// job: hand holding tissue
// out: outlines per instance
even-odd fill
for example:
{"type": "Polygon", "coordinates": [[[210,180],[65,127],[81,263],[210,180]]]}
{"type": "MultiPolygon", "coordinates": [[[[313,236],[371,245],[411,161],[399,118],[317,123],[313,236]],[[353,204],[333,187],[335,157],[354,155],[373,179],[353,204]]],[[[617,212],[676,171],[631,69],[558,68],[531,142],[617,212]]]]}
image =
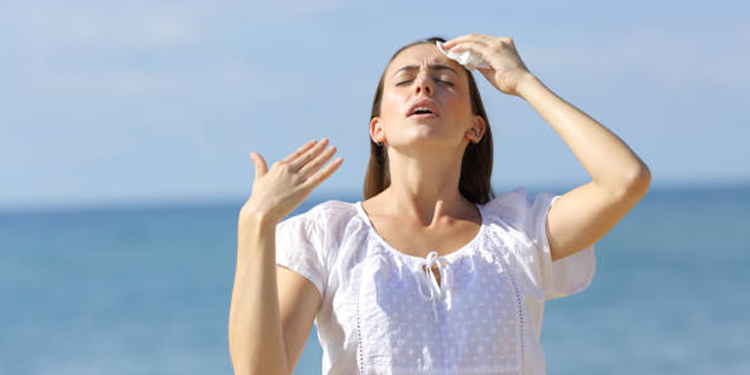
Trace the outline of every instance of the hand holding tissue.
{"type": "Polygon", "coordinates": [[[491,67],[485,62],[483,60],[481,56],[473,52],[469,51],[465,51],[458,53],[453,52],[444,49],[442,45],[443,43],[439,41],[436,41],[436,44],[439,50],[449,58],[456,61],[467,69],[471,71],[475,69],[487,69],[491,67]]]}

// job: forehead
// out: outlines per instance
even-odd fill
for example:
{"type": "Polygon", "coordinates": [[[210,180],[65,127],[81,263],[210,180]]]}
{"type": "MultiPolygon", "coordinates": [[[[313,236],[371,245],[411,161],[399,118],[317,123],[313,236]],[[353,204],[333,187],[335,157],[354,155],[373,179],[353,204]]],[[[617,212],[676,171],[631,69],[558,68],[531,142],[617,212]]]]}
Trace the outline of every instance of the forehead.
{"type": "Polygon", "coordinates": [[[446,65],[451,67],[458,72],[463,71],[462,66],[453,60],[447,57],[439,50],[435,44],[420,44],[408,48],[399,53],[388,66],[387,74],[390,75],[405,66],[412,65],[422,66],[439,65],[446,65]]]}

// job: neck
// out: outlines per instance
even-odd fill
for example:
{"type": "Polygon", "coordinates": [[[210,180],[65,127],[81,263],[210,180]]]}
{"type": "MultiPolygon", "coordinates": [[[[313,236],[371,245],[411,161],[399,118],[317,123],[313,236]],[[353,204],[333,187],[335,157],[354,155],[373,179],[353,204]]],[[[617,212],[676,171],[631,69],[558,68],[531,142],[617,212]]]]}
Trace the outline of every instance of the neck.
{"type": "Polygon", "coordinates": [[[459,193],[459,186],[462,156],[443,150],[439,152],[403,154],[390,147],[388,151],[390,171],[390,186],[382,193],[388,198],[383,200],[393,205],[388,210],[413,217],[421,223],[427,226],[431,226],[437,223],[439,219],[445,216],[456,218],[466,216],[467,207],[471,204],[459,193]]]}

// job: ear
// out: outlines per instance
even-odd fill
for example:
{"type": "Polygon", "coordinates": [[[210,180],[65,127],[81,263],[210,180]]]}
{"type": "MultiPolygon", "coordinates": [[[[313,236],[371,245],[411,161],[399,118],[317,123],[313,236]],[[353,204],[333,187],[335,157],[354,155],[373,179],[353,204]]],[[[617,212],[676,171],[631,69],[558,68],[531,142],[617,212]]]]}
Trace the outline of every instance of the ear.
{"type": "Polygon", "coordinates": [[[477,143],[481,140],[486,129],[486,123],[482,117],[478,115],[474,115],[474,120],[470,128],[466,131],[465,135],[468,140],[473,143],[477,143]]]}
{"type": "Polygon", "coordinates": [[[386,142],[385,132],[383,128],[382,123],[378,117],[374,117],[371,121],[370,126],[370,135],[373,142],[381,144],[386,142]]]}

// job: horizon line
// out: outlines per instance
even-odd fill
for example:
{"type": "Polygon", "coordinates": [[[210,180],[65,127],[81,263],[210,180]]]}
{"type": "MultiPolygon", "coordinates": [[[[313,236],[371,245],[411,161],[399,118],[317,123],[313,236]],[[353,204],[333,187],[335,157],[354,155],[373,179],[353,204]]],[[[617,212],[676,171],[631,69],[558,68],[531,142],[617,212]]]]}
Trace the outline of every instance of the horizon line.
{"type": "MultiPolygon", "coordinates": [[[[240,207],[247,198],[243,198],[240,194],[230,194],[219,196],[196,196],[173,199],[156,197],[150,198],[137,197],[133,198],[102,200],[91,202],[74,201],[70,202],[51,202],[36,204],[0,205],[0,215],[13,214],[52,212],[131,210],[188,207],[215,206],[236,204],[240,207]]],[[[697,182],[672,182],[652,183],[647,195],[662,194],[666,192],[689,192],[727,190],[750,190],[750,180],[746,181],[727,181],[715,183],[697,182]]],[[[509,191],[518,187],[525,187],[532,193],[548,192],[561,193],[570,188],[571,184],[526,184],[509,186],[501,185],[492,187],[496,194],[500,192],[509,191]]],[[[361,198],[361,192],[346,192],[347,189],[335,189],[329,188],[312,192],[303,203],[310,201],[333,199],[350,199],[356,196],[361,198]]]]}

